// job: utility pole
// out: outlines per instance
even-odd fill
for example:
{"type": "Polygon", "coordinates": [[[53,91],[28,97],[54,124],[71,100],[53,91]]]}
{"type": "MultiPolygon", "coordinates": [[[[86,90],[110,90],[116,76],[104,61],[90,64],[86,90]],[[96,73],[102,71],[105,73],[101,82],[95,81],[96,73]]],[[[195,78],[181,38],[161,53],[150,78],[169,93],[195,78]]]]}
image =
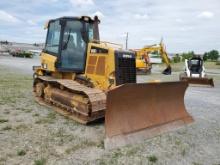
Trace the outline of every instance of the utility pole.
{"type": "Polygon", "coordinates": [[[128,48],[128,31],[126,34],[126,51],[128,48]]]}

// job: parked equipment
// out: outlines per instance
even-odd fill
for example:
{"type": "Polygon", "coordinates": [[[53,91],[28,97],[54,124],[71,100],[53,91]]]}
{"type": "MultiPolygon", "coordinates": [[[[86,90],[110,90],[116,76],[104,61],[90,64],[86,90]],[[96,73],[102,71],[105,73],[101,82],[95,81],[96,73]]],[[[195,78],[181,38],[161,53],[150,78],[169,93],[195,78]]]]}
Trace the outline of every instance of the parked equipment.
{"type": "Polygon", "coordinates": [[[136,70],[137,74],[151,74],[152,65],[150,61],[150,56],[149,58],[148,52],[147,52],[143,49],[133,49],[135,50],[131,50],[135,52],[136,60],[136,70]]]}
{"type": "Polygon", "coordinates": [[[158,53],[161,57],[163,62],[165,63],[167,67],[162,73],[162,74],[169,75],[172,73],[171,65],[170,64],[170,60],[165,49],[165,45],[163,43],[161,39],[161,42],[159,44],[155,44],[150,46],[146,46],[141,49],[137,50],[134,50],[136,54],[136,68],[138,73],[146,73],[150,74],[151,73],[152,65],[150,62],[149,54],[153,52],[158,52],[158,53]]]}
{"type": "Polygon", "coordinates": [[[214,82],[212,78],[208,78],[207,74],[205,73],[205,69],[203,59],[199,56],[195,56],[188,60],[186,58],[185,63],[185,72],[180,74],[179,78],[183,81],[187,81],[188,83],[193,84],[207,85],[213,87],[214,87],[214,82]]]}
{"type": "Polygon", "coordinates": [[[55,107],[55,110],[81,123],[85,124],[104,117],[106,121],[105,126],[107,139],[111,140],[115,137],[145,130],[157,129],[156,134],[151,135],[159,134],[171,128],[184,125],[193,121],[192,117],[187,112],[184,105],[184,94],[188,84],[184,81],[161,83],[152,83],[136,84],[136,75],[135,56],[134,52],[122,50],[119,45],[100,41],[98,26],[99,21],[98,17],[91,18],[86,16],[81,17],[66,17],[50,20],[47,27],[48,29],[45,47],[41,54],[41,66],[34,66],[34,78],[33,89],[36,96],[36,100],[40,103],[45,103],[55,107]]]}

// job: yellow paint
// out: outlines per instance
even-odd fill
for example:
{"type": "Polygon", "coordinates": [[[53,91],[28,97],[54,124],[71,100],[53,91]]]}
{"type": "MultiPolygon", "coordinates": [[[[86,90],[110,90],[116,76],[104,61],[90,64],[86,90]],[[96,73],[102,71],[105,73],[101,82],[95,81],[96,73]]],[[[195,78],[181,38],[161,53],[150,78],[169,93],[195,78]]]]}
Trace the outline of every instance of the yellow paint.
{"type": "Polygon", "coordinates": [[[144,69],[149,67],[148,66],[147,67],[148,63],[146,63],[144,59],[136,59],[136,68],[140,69],[144,69]]]}
{"type": "Polygon", "coordinates": [[[40,57],[41,61],[41,65],[43,70],[46,70],[54,72],[56,71],[55,64],[55,63],[57,59],[57,57],[46,53],[42,52],[40,57]],[[46,68],[42,67],[45,65],[46,65],[46,68]]]}
{"type": "Polygon", "coordinates": [[[160,44],[156,44],[151,46],[143,47],[142,49],[138,50],[134,50],[136,53],[136,68],[138,69],[142,69],[146,68],[147,69],[151,66],[150,62],[146,62],[145,59],[145,58],[149,59],[149,55],[148,54],[152,52],[158,51],[160,55],[163,60],[163,62],[168,66],[166,67],[170,67],[170,63],[167,53],[165,49],[165,47],[162,41],[161,40],[160,44]]]}
{"type": "Polygon", "coordinates": [[[162,81],[160,80],[156,79],[158,80],[151,80],[148,82],[153,83],[158,83],[162,81]]]}
{"type": "MultiPolygon", "coordinates": [[[[111,47],[104,43],[90,43],[88,44],[87,55],[85,72],[83,75],[91,81],[95,87],[96,87],[103,90],[107,90],[110,88],[115,86],[115,57],[114,53],[115,49],[111,47]],[[105,60],[105,64],[104,68],[105,70],[105,74],[103,75],[97,75],[96,72],[98,62],[98,58],[99,58],[104,56],[105,60]],[[96,56],[97,58],[96,64],[94,65],[95,69],[94,73],[90,74],[86,73],[87,67],[89,66],[88,62],[90,56],[96,56]],[[93,46],[104,49],[108,50],[108,53],[91,53],[91,47],[93,46]],[[112,79],[111,80],[111,81],[108,80],[112,79]],[[110,83],[114,82],[113,83],[113,84],[110,83]]],[[[52,73],[52,77],[64,79],[75,79],[75,73],[69,72],[60,72],[56,70],[55,64],[57,60],[57,57],[49,54],[47,53],[41,53],[41,68],[37,68],[39,69],[34,72],[42,76],[44,71],[48,71],[52,73]],[[44,68],[45,64],[48,68],[44,68]]]]}
{"type": "Polygon", "coordinates": [[[96,71],[92,74],[87,73],[83,74],[88,78],[91,79],[92,83],[97,87],[103,90],[107,90],[109,88],[115,86],[115,84],[111,85],[109,81],[110,78],[114,79],[115,64],[114,53],[114,49],[110,47],[109,47],[105,44],[100,43],[100,44],[93,43],[89,43],[88,48],[87,54],[86,69],[84,70],[87,70],[87,68],[89,65],[89,57],[92,56],[96,56],[97,58],[95,66],[94,64],[95,70],[96,71]],[[98,58],[100,58],[101,57],[105,57],[105,74],[103,75],[97,75],[96,72],[98,62],[98,58]],[[92,46],[93,46],[101,48],[106,49],[108,50],[108,54],[96,53],[91,53],[91,51],[90,51],[92,46]]]}
{"type": "Polygon", "coordinates": [[[36,69],[35,72],[36,73],[38,74],[36,75],[43,75],[43,72],[46,71],[52,72],[52,76],[55,78],[72,79],[74,79],[75,75],[75,73],[69,73],[71,72],[64,73],[57,71],[56,67],[55,66],[56,60],[57,62],[57,57],[53,55],[51,55],[47,53],[42,52],[40,56],[41,63],[41,67],[36,69]]]}

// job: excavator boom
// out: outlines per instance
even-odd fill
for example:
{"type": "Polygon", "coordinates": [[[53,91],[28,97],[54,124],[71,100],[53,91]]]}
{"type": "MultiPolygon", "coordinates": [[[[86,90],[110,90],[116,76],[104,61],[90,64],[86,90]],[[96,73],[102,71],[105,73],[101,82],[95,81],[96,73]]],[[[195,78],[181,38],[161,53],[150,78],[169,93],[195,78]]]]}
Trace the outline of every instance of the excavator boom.
{"type": "Polygon", "coordinates": [[[169,75],[172,73],[172,69],[170,64],[170,60],[167,53],[165,49],[165,45],[163,44],[162,39],[160,43],[161,44],[149,45],[151,46],[146,46],[139,50],[135,50],[136,54],[137,54],[136,61],[136,65],[137,69],[141,68],[143,70],[148,70],[152,68],[150,67],[149,69],[150,63],[150,61],[145,59],[149,59],[149,53],[157,51],[160,55],[162,59],[162,63],[163,61],[166,65],[166,69],[164,70],[163,70],[162,74],[169,75]]]}

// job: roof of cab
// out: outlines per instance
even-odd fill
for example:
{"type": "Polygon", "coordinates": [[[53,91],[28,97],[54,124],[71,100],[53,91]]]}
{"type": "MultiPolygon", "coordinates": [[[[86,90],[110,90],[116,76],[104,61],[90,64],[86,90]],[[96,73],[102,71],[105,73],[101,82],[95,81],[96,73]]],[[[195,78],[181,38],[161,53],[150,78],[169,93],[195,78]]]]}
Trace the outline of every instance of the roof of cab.
{"type": "Polygon", "coordinates": [[[100,21],[98,17],[99,16],[94,16],[94,18],[92,18],[89,16],[63,16],[65,17],[61,17],[53,19],[48,20],[45,24],[44,29],[47,29],[48,28],[48,24],[53,21],[64,19],[75,20],[83,20],[88,19],[86,21],[90,22],[94,22],[97,18],[99,23],[100,23],[100,21]]]}
{"type": "Polygon", "coordinates": [[[90,19],[88,20],[93,22],[95,18],[94,16],[94,19],[89,16],[64,16],[62,17],[61,17],[49,20],[50,21],[48,22],[62,19],[66,19],[79,20],[83,20],[85,18],[90,19]]]}

